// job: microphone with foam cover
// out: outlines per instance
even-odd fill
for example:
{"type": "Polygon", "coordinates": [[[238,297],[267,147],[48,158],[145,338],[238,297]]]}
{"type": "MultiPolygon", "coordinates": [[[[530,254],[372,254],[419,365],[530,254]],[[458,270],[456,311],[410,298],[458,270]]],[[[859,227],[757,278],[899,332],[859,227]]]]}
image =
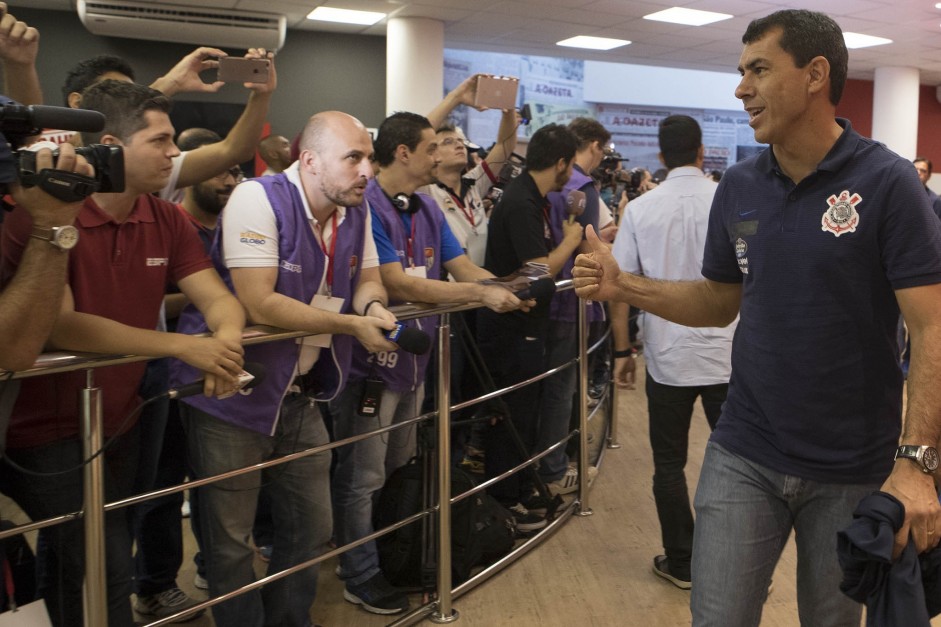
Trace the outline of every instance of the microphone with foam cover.
{"type": "MultiPolygon", "coordinates": [[[[239,390],[252,388],[263,382],[266,376],[266,369],[263,364],[256,362],[246,362],[243,366],[243,371],[253,377],[243,385],[239,387],[239,390]]],[[[168,398],[173,399],[178,399],[202,393],[204,386],[204,380],[200,379],[177,389],[170,389],[167,393],[168,398]]]]}
{"type": "Polygon", "coordinates": [[[5,105],[0,108],[0,131],[7,134],[28,133],[34,130],[46,128],[58,129],[82,132],[98,132],[104,128],[105,116],[98,111],[39,105],[5,105]]]}
{"type": "Polygon", "coordinates": [[[424,332],[418,329],[406,326],[400,323],[396,323],[396,328],[390,331],[386,332],[385,336],[389,340],[397,344],[402,350],[419,355],[427,353],[431,346],[431,337],[424,332]]]}
{"type": "Polygon", "coordinates": [[[544,277],[534,281],[523,289],[514,293],[520,300],[535,299],[539,300],[550,297],[555,293],[556,289],[555,281],[549,277],[544,277]]]}
{"type": "Polygon", "coordinates": [[[569,224],[573,223],[576,217],[580,216],[584,213],[587,202],[586,193],[579,190],[572,190],[567,194],[566,201],[566,208],[569,215],[568,220],[569,224]]]}

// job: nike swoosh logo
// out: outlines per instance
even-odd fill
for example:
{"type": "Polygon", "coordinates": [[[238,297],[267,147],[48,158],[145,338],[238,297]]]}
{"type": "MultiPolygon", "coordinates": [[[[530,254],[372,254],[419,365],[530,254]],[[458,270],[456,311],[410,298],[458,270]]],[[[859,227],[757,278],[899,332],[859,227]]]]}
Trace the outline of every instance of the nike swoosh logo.
{"type": "Polygon", "coordinates": [[[758,209],[755,209],[751,210],[743,212],[740,211],[739,214],[742,217],[749,215],[756,212],[757,210],[758,209]]]}

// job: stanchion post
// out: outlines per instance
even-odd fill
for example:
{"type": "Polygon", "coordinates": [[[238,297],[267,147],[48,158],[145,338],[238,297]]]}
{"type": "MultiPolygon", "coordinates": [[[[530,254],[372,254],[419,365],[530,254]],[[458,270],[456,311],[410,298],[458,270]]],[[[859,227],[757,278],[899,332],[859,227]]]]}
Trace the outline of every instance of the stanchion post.
{"type": "Polygon", "coordinates": [[[452,606],[451,505],[450,401],[450,314],[445,313],[440,315],[438,334],[438,372],[436,389],[437,409],[437,451],[438,523],[437,528],[438,538],[437,607],[429,618],[432,622],[441,624],[456,621],[460,615],[452,606]]]}
{"type": "Polygon", "coordinates": [[[612,355],[612,362],[610,365],[609,396],[609,410],[608,414],[609,420],[609,434],[607,440],[607,448],[612,449],[620,449],[621,445],[618,440],[618,419],[619,397],[620,392],[617,383],[614,378],[614,371],[615,361],[612,355]]]}
{"type": "MultiPolygon", "coordinates": [[[[107,594],[105,561],[104,456],[99,454],[85,465],[83,473],[83,515],[85,551],[84,622],[86,627],[98,627],[108,624],[107,613],[107,594]]],[[[89,368],[86,372],[86,386],[81,392],[81,422],[83,449],[83,458],[88,459],[102,448],[102,390],[94,386],[94,370],[89,368]]]]}
{"type": "Polygon", "coordinates": [[[578,352],[579,356],[578,369],[579,432],[579,457],[578,461],[579,479],[579,516],[587,516],[592,514],[588,501],[589,478],[588,473],[589,462],[588,445],[588,334],[587,305],[584,299],[578,298],[578,352]]]}

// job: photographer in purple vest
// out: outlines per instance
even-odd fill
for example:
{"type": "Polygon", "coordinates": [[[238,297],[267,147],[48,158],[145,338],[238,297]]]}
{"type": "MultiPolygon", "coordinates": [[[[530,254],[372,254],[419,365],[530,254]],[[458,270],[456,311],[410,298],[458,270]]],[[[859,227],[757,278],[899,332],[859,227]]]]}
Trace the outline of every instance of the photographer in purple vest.
{"type": "MultiPolygon", "coordinates": [[[[476,302],[500,313],[535,304],[532,300],[522,302],[502,286],[480,284],[476,281],[494,276],[472,263],[453,234],[441,210],[431,197],[415,192],[418,188],[431,182],[438,162],[436,133],[427,119],[414,113],[396,113],[381,123],[374,148],[380,172],[368,185],[365,193],[371,210],[373,234],[378,252],[382,280],[393,302],[456,303],[476,302]],[[443,267],[457,282],[441,280],[443,267]]],[[[349,382],[330,407],[336,439],[346,438],[410,419],[420,413],[424,380],[430,354],[416,355],[402,350],[370,354],[360,347],[354,347],[349,382]],[[364,399],[374,391],[379,401],[378,412],[363,416],[359,411],[364,399]]],[[[337,463],[332,482],[336,544],[345,545],[372,533],[373,502],[388,473],[407,462],[415,453],[415,430],[413,425],[338,448],[337,463]]],[[[369,542],[340,555],[340,576],[345,582],[344,598],[375,614],[391,614],[404,611],[410,606],[405,594],[391,586],[380,570],[375,542],[369,542]]],[[[408,321],[406,325],[434,334],[437,316],[408,321]]]]}
{"type": "MultiPolygon", "coordinates": [[[[395,317],[382,305],[388,300],[381,282],[364,194],[371,170],[372,142],[361,122],[341,112],[323,112],[312,117],[302,133],[299,160],[282,173],[241,183],[233,192],[222,216],[221,235],[213,246],[213,260],[223,268],[253,323],[320,334],[258,345],[246,349],[247,359],[265,365],[267,378],[252,389],[222,401],[190,396],[182,407],[195,474],[199,479],[328,443],[328,435],[314,400],[330,400],[346,385],[353,347],[361,345],[369,352],[395,351],[396,346],[382,335],[394,327],[395,317]]],[[[263,471],[224,480],[201,489],[199,501],[200,524],[206,546],[209,589],[213,598],[255,581],[250,536],[261,485],[271,494],[274,537],[269,572],[278,572],[322,554],[331,536],[332,515],[329,492],[329,452],[301,458],[263,471]]],[[[318,566],[313,566],[213,607],[213,618],[219,627],[309,626],[309,614],[316,592],[318,566]]],[[[178,329],[199,332],[199,319],[184,311],[178,329]]],[[[189,381],[191,374],[178,367],[173,375],[178,383],[189,381]]]]}

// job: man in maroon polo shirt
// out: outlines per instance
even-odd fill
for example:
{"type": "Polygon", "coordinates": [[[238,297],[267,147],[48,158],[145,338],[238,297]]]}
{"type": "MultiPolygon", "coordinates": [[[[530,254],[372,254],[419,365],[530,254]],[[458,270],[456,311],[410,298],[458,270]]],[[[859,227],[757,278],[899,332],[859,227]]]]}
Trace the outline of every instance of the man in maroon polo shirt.
{"type": "MultiPolygon", "coordinates": [[[[96,194],[86,200],[76,221],[80,241],[70,253],[68,281],[61,311],[50,338],[50,349],[176,357],[204,371],[207,396],[232,390],[242,363],[241,331],[244,325],[244,311],[214,271],[195,230],[174,206],[150,195],[165,186],[178,150],[173,142],[173,128],[168,117],[169,101],[157,91],[135,84],[108,80],[86,90],[82,106],[105,113],[107,121],[102,133],[85,136],[86,142],[124,146],[126,187],[122,193],[96,194]],[[154,331],[168,282],[174,282],[203,313],[214,335],[202,338],[154,331]]],[[[13,412],[8,438],[7,463],[0,466],[0,489],[17,501],[31,518],[40,519],[82,508],[81,444],[79,438],[79,391],[85,384],[85,374],[80,372],[25,379],[13,412]]],[[[136,474],[138,443],[134,414],[144,362],[94,370],[94,385],[103,389],[104,436],[114,439],[106,455],[106,496],[109,501],[127,495],[136,474]]],[[[82,625],[81,591],[84,568],[81,522],[73,522],[48,529],[39,585],[55,626],[82,625]]],[[[108,513],[106,525],[109,626],[133,626],[130,604],[132,568],[126,508],[108,513]]],[[[0,282],[13,275],[28,238],[40,237],[25,210],[13,210],[4,225],[0,282]]]]}

